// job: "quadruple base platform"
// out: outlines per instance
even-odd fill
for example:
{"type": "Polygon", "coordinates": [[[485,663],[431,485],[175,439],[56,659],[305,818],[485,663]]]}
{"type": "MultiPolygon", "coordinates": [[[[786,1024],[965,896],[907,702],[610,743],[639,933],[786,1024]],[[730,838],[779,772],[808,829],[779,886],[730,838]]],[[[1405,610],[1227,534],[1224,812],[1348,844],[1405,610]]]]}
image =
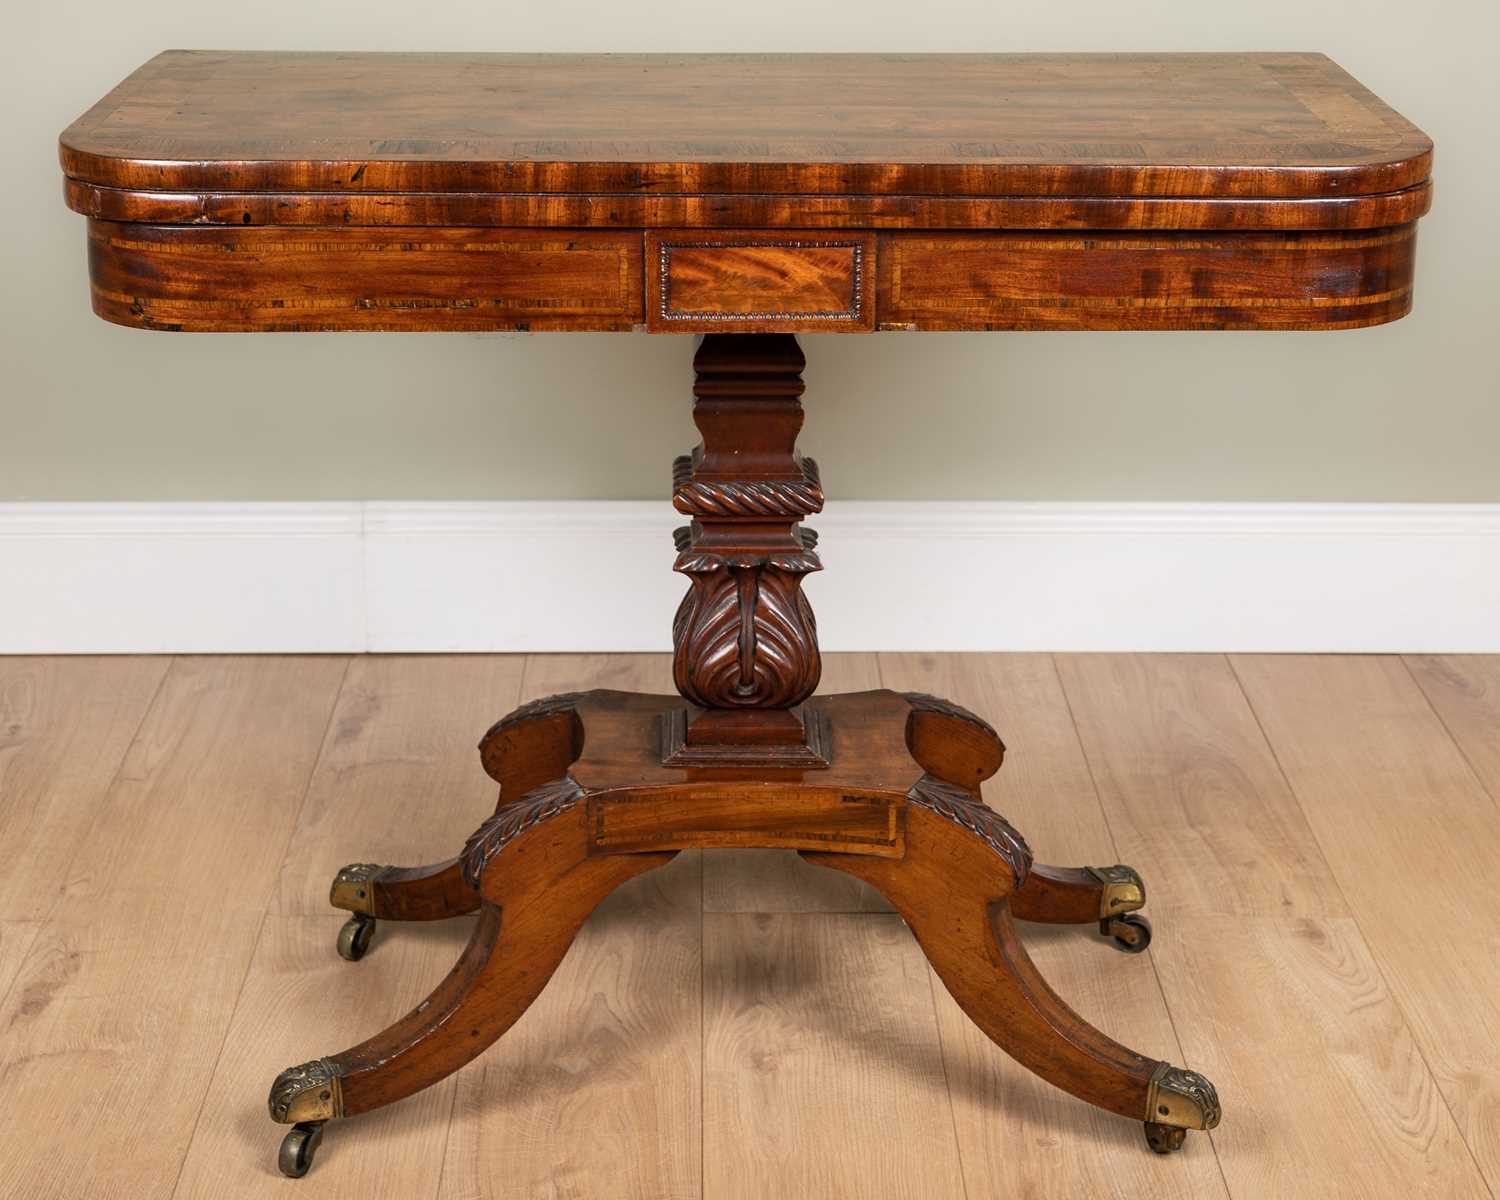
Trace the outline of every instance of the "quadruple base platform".
{"type": "Polygon", "coordinates": [[[423,1004],[396,1024],[356,1047],[281,1072],[268,1098],[272,1119],[293,1126],[282,1145],[280,1168],[291,1177],[306,1173],[326,1121],[378,1108],[434,1084],[477,1056],[512,1025],[539,994],[589,914],[615,887],[693,847],[780,847],[799,851],[811,862],[859,877],[879,889],[902,915],[955,1000],[988,1036],[1030,1070],[1083,1100],[1143,1124],[1149,1146],[1162,1153],[1180,1148],[1187,1130],[1213,1128],[1221,1113],[1214,1087],[1201,1075],[1137,1054],[1092,1028],[1052,991],[1024,950],[1013,920],[1097,924],[1123,947],[1139,952],[1150,942],[1142,880],[1129,867],[1059,868],[1036,865],[1022,836],[980,798],[979,785],[999,768],[1005,750],[994,730],[971,712],[935,697],[881,690],[808,700],[802,718],[821,731],[826,767],[663,766],[663,749],[684,706],[681,697],[594,691],[550,697],[524,706],[495,724],[480,744],[483,767],[501,786],[499,805],[454,860],[416,869],[357,863],[337,873],[331,903],[353,913],[339,940],[339,952],[353,961],[366,953],[377,919],[427,920],[480,912],[474,933],[456,967],[423,1004]]]}

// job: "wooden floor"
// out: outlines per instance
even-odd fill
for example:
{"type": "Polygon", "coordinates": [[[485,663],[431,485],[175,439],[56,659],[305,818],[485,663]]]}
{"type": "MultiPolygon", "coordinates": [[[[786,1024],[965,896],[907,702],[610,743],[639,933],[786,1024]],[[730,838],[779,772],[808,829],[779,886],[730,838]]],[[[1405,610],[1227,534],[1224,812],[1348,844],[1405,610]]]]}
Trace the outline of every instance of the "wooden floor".
{"type": "Polygon", "coordinates": [[[0,658],[0,1196],[17,1197],[609,1198],[1042,1197],[1497,1197],[1500,1179],[1500,658],[850,655],[829,658],[824,691],[887,686],[944,693],[990,717],[1012,751],[985,794],[1026,833],[1041,862],[1135,865],[1146,876],[1157,937],[1148,955],[1121,955],[1087,930],[1025,929],[1040,967],[1083,1015],[1139,1051],[1207,1072],[1225,1104],[1222,1127],[1168,1159],[1149,1154],[1137,1124],[1099,1113],[1028,1076],[966,1023],[897,917],[860,884],[778,852],[691,853],[621,889],[594,916],[539,1002],[499,1044],[452,1079],[393,1108],[331,1126],[312,1175],[299,1184],[279,1178],[264,1093],[280,1068],[350,1045],[414,1006],[457,958],[469,922],[382,928],[368,959],[352,965],[336,957],[328,879],[345,861],[420,862],[449,856],[494,804],[473,747],[481,730],[524,697],[587,685],[671,690],[667,660],[657,657],[0,658]]]}

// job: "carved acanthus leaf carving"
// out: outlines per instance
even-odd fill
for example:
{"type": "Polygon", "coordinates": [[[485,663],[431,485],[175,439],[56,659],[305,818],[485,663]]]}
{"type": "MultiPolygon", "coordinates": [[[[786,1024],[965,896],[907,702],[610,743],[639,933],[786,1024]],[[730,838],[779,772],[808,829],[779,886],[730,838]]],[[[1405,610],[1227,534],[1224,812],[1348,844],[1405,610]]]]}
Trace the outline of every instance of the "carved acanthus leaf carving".
{"type": "Polygon", "coordinates": [[[360,912],[370,915],[375,915],[375,895],[374,882],[395,869],[390,866],[371,863],[353,863],[342,867],[336,875],[330,888],[330,902],[333,907],[352,912],[360,912]]]}
{"type": "Polygon", "coordinates": [[[1019,888],[1029,873],[1033,858],[1031,850],[1020,833],[1000,814],[985,804],[983,800],[964,789],[929,774],[924,774],[908,792],[909,800],[953,822],[981,839],[1005,861],[1013,876],[1015,888],[1019,888]]]}
{"type": "Polygon", "coordinates": [[[1199,1073],[1162,1062],[1153,1074],[1148,1092],[1147,1120],[1162,1121],[1173,1125],[1210,1130],[1219,1124],[1222,1112],[1216,1089],[1212,1082],[1199,1073]],[[1164,1106],[1168,1111],[1163,1113],[1160,1106],[1164,1106]]]}
{"type": "Polygon", "coordinates": [[[371,863],[353,863],[340,868],[334,879],[335,886],[342,884],[356,884],[367,883],[382,873],[392,868],[384,865],[371,863]]]}
{"type": "Polygon", "coordinates": [[[579,692],[566,692],[546,696],[527,702],[504,716],[491,727],[480,741],[481,748],[489,738],[530,719],[550,716],[573,708],[585,693],[579,692]]]}
{"type": "Polygon", "coordinates": [[[903,697],[916,711],[934,712],[967,722],[999,741],[999,736],[993,727],[985,720],[970,710],[948,699],[925,693],[910,692],[903,693],[903,697]]]}
{"type": "Polygon", "coordinates": [[[275,1078],[268,1099],[268,1107],[271,1118],[278,1123],[295,1123],[303,1121],[332,1119],[342,1115],[342,1101],[340,1083],[341,1069],[336,1062],[326,1058],[311,1061],[284,1070],[275,1078]]]}
{"type": "Polygon", "coordinates": [[[789,708],[814,692],[821,672],[814,614],[801,589],[802,576],[821,567],[812,551],[778,553],[765,556],[724,556],[688,549],[681,554],[674,569],[689,575],[693,583],[674,620],[674,676],[679,692],[703,707],[789,708]]]}
{"type": "Polygon", "coordinates": [[[498,809],[467,841],[461,859],[464,878],[475,891],[479,889],[481,876],[488,863],[519,835],[541,823],[574,808],[587,793],[570,775],[535,787],[519,799],[498,809]]]}

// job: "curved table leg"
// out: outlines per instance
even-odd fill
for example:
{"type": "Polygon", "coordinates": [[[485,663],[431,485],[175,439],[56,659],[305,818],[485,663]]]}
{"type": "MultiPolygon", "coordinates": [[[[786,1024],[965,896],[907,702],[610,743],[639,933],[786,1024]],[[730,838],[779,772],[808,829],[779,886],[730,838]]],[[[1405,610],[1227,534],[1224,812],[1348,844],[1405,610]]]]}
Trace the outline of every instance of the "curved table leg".
{"type": "Polygon", "coordinates": [[[1184,1129],[1211,1129],[1219,1120],[1219,1105],[1212,1085],[1203,1077],[1133,1052],[1091,1026],[1052,990],[1025,952],[1012,920],[1014,875],[984,839],[939,813],[913,804],[907,811],[907,856],[900,860],[817,853],[805,854],[811,861],[857,876],[879,889],[905,918],[932,965],[963,1010],[993,1041],[1023,1065],[1055,1085],[1096,1106],[1146,1123],[1147,1142],[1161,1152],[1180,1147],[1184,1129]]]}
{"type": "Polygon", "coordinates": [[[429,921],[464,915],[476,911],[479,906],[478,894],[464,882],[458,858],[453,858],[436,864],[406,868],[365,863],[349,864],[338,872],[330,890],[330,902],[333,907],[375,918],[409,921],[429,921]]]}
{"type": "Polygon", "coordinates": [[[330,905],[352,914],[339,933],[338,944],[339,955],[350,961],[358,961],[367,951],[379,918],[400,921],[430,921],[465,915],[479,908],[479,896],[465,881],[457,858],[433,865],[405,868],[368,863],[353,863],[339,870],[330,888],[330,905]]]}
{"type": "Polygon", "coordinates": [[[1145,886],[1138,872],[1127,866],[1065,868],[1035,864],[1023,885],[1011,898],[1011,913],[1016,919],[1051,924],[1098,924],[1101,934],[1112,937],[1120,948],[1135,954],[1145,950],[1150,944],[1151,926],[1144,916],[1136,914],[1146,903],[1145,886]]]}
{"type": "Polygon", "coordinates": [[[513,838],[505,853],[485,874],[479,921],[457,965],[422,1005],[387,1029],[353,1048],[282,1071],[272,1086],[268,1103],[273,1120],[293,1126],[282,1146],[281,1169],[293,1177],[306,1172],[326,1120],[361,1113],[399,1100],[435,1083],[473,1059],[512,1026],[542,991],[591,911],[624,881],[671,861],[675,852],[589,857],[581,821],[544,819],[513,838]]]}

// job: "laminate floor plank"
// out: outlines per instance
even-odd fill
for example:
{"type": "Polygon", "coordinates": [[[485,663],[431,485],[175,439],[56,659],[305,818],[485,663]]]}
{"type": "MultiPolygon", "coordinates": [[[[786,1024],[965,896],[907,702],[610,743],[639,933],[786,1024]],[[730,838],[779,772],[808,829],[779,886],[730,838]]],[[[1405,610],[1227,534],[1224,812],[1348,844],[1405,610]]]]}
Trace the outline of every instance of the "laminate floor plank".
{"type": "Polygon", "coordinates": [[[1145,872],[1157,932],[1151,950],[1186,1065],[1204,1071],[1217,1084],[1226,1116],[1211,1137],[1231,1194],[1237,1198],[1399,1195],[1482,1196],[1483,1186],[1357,924],[1298,798],[1289,787],[1228,662],[1221,656],[1177,655],[1059,656],[1059,670],[1106,811],[1125,858],[1145,872]]]}
{"type": "MultiPolygon", "coordinates": [[[[457,1091],[439,1195],[470,1200],[481,1197],[610,1200],[616,1197],[668,1200],[699,1196],[702,1169],[701,1146],[701,853],[688,850],[664,867],[624,884],[596,909],[539,999],[499,1042],[457,1075],[457,1091]]],[[[528,657],[523,684],[524,698],[592,686],[649,691],[670,690],[669,660],[664,656],[557,655],[528,657]]]]}
{"type": "Polygon", "coordinates": [[[903,922],[893,914],[709,914],[704,916],[704,1185],[705,1200],[759,1200],[764,1197],[962,1197],[964,1188],[924,957],[903,922]]]}
{"type": "Polygon", "coordinates": [[[12,984],[19,971],[25,956],[41,926],[41,922],[29,922],[0,920],[0,1009],[8,996],[12,984]]]}
{"type": "MultiPolygon", "coordinates": [[[[178,1197],[254,1194],[286,1186],[274,1163],[282,1129],[268,1120],[264,1100],[273,1077],[284,1067],[339,1051],[385,1028],[423,999],[455,963],[473,924],[469,919],[435,923],[381,922],[366,958],[354,965],[337,956],[334,940],[347,915],[328,906],[328,887],[337,868],[353,860],[407,866],[450,858],[494,807],[497,788],[480,767],[476,744],[486,728],[518,702],[524,660],[521,656],[363,656],[352,660],[280,874],[277,905],[268,916],[179,1186],[178,1197]]],[[[456,1083],[450,1078],[401,1105],[330,1128],[316,1167],[319,1196],[435,1195],[456,1083]]]]}
{"type": "MultiPolygon", "coordinates": [[[[779,849],[721,849],[704,851],[704,909],[708,912],[892,912],[892,907],[873,887],[849,875],[810,864],[795,851],[779,849]]],[[[882,686],[875,654],[824,654],[823,671],[817,694],[823,695],[876,689],[882,686]]]]}
{"type": "Polygon", "coordinates": [[[1419,1050],[1416,1040],[1354,919],[1346,917],[1233,917],[1187,914],[1179,920],[1162,913],[1151,949],[1188,1063],[1215,1081],[1226,1113],[1212,1137],[1232,1195],[1239,1200],[1369,1200],[1373,1197],[1430,1197],[1446,1200],[1488,1200],[1489,1194],[1419,1050]]]}
{"type": "Polygon", "coordinates": [[[1500,932],[1494,918],[1494,883],[1500,876],[1500,810],[1404,663],[1396,657],[1292,656],[1236,656],[1232,662],[1391,989],[1412,1028],[1418,1046],[1492,1191],[1500,1193],[1500,932]]]}
{"type": "Polygon", "coordinates": [[[1406,657],[1405,663],[1448,731],[1493,800],[1500,804],[1500,655],[1426,655],[1406,657]]]}
{"type": "MultiPolygon", "coordinates": [[[[1028,1195],[1207,1197],[1226,1195],[1211,1146],[1202,1141],[1167,1159],[1143,1152],[1141,1126],[1083,1104],[1021,1068],[972,1024],[934,974],[931,978],[969,1200],[1028,1195]]],[[[900,690],[929,692],[957,701],[992,722],[1008,745],[1005,763],[982,787],[987,801],[1021,830],[1040,860],[1059,866],[1108,865],[1119,862],[1051,655],[1039,654],[932,655],[886,653],[880,660],[883,682],[900,690]]],[[[1149,957],[1120,954],[1091,927],[1022,926],[1023,936],[1040,969],[1062,997],[1105,1032],[1144,1053],[1180,1061],[1181,1056],[1149,957]]]]}
{"type": "Polygon", "coordinates": [[[87,657],[0,657],[0,846],[4,846],[6,865],[0,876],[0,913],[6,921],[39,921],[47,916],[61,895],[71,862],[93,824],[109,786],[168,669],[168,657],[87,657]]]}
{"type": "Polygon", "coordinates": [[[1347,905],[1300,805],[1286,782],[1228,662],[1216,655],[1057,655],[1058,668],[1121,859],[1143,873],[1151,911],[1174,921],[1189,913],[1208,915],[1348,916],[1347,905]]]}
{"type": "Polygon", "coordinates": [[[560,653],[526,655],[521,698],[523,702],[561,692],[600,688],[666,694],[675,694],[672,675],[672,656],[666,653],[614,654],[585,654],[560,653]]]}
{"type": "Polygon", "coordinates": [[[0,1196],[146,1200],[171,1194],[198,1117],[347,664],[343,658],[256,657],[174,659],[67,873],[66,892],[37,933],[0,1012],[0,1108],[12,1116],[0,1167],[0,1196]]]}
{"type": "Polygon", "coordinates": [[[71,861],[85,842],[111,782],[170,665],[170,657],[50,657],[0,656],[0,846],[4,847],[5,867],[0,876],[0,1005],[4,1000],[39,929],[63,894],[71,861]]]}

